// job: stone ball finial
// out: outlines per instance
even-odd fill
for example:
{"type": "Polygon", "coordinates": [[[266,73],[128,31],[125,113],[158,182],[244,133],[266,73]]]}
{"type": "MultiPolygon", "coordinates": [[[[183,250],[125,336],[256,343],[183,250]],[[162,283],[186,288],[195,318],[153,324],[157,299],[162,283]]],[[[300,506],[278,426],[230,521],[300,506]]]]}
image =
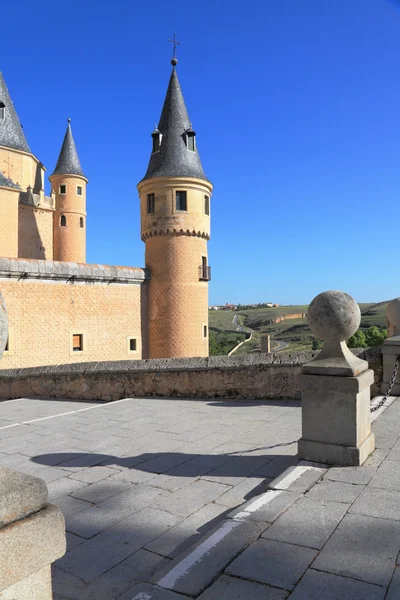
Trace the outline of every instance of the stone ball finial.
{"type": "Polygon", "coordinates": [[[171,59],[171,65],[175,67],[178,63],[178,61],[175,57],[171,59]]]}
{"type": "Polygon", "coordinates": [[[329,342],[342,342],[348,339],[358,330],[361,320],[361,314],[359,306],[351,296],[341,291],[326,291],[316,296],[311,303],[308,310],[308,321],[311,329],[316,337],[329,342]]]}
{"type": "Polygon", "coordinates": [[[390,324],[396,327],[398,331],[400,328],[400,298],[396,298],[391,301],[387,306],[386,313],[387,318],[390,324]]]}

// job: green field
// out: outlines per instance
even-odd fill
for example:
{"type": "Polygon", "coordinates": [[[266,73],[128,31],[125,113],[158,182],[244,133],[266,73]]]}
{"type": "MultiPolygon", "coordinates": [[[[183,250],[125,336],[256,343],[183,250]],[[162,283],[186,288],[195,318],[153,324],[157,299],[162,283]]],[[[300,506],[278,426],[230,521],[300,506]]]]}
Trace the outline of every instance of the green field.
{"type": "MultiPolygon", "coordinates": [[[[252,332],[252,339],[241,346],[234,355],[251,353],[260,351],[260,333],[268,333],[271,337],[271,344],[273,349],[279,343],[289,344],[279,352],[295,350],[310,350],[314,337],[309,328],[306,318],[287,319],[277,324],[271,324],[271,320],[290,314],[298,314],[307,312],[308,305],[294,305],[269,308],[264,307],[247,309],[237,311],[209,310],[209,324],[210,330],[218,341],[228,342],[227,333],[230,332],[229,340],[232,344],[228,351],[234,347],[235,339],[235,326],[232,319],[237,315],[238,324],[244,326],[247,332],[252,332]]],[[[360,329],[365,332],[374,325],[381,329],[387,326],[385,313],[387,301],[378,303],[364,303],[360,304],[362,318],[360,329]]]]}

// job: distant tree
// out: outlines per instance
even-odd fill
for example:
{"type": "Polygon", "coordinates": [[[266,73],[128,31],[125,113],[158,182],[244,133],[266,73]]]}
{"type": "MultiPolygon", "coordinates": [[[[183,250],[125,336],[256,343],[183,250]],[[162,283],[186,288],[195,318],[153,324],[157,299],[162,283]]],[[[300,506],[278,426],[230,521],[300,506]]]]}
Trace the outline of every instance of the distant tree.
{"type": "Polygon", "coordinates": [[[366,347],[367,344],[365,334],[360,330],[359,329],[356,333],[351,336],[347,342],[348,347],[351,348],[357,348],[366,347]]]}
{"type": "Polygon", "coordinates": [[[223,350],[217,340],[216,334],[213,332],[209,332],[209,353],[212,357],[213,356],[224,354],[223,350]]]}
{"type": "Polygon", "coordinates": [[[312,341],[312,350],[319,350],[321,347],[321,341],[315,338],[312,341]]]}
{"type": "Polygon", "coordinates": [[[366,336],[366,345],[369,347],[374,347],[382,345],[387,336],[387,330],[381,330],[381,332],[377,326],[371,326],[368,330],[366,336]]]}

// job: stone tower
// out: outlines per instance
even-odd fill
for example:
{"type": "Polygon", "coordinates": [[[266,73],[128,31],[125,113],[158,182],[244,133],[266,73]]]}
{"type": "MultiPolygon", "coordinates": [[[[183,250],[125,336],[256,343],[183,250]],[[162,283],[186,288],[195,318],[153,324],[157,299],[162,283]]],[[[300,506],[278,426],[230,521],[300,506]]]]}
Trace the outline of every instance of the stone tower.
{"type": "Polygon", "coordinates": [[[207,255],[207,242],[210,236],[210,200],[213,186],[204,174],[197,148],[195,132],[189,119],[176,71],[177,60],[172,59],[173,67],[159,123],[152,134],[152,151],[146,175],[138,185],[141,210],[141,237],[146,246],[145,263],[151,274],[149,289],[149,358],[190,357],[208,357],[208,283],[210,276],[207,255]]]}
{"type": "Polygon", "coordinates": [[[53,173],[49,178],[55,197],[55,207],[53,227],[53,246],[54,260],[86,263],[86,185],[88,181],[83,173],[73,137],[69,118],[68,125],[56,167],[53,173]]]}

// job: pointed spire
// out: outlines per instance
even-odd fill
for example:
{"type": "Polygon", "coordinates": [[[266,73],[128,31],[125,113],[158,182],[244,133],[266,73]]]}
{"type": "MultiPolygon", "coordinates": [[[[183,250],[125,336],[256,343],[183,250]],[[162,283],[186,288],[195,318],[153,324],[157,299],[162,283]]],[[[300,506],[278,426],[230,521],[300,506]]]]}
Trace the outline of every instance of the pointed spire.
{"type": "Polygon", "coordinates": [[[68,119],[68,124],[66,133],[63,142],[59,157],[54,171],[52,175],[61,174],[66,175],[68,174],[84,176],[75,144],[70,123],[72,119],[68,119]]]}
{"type": "Polygon", "coordinates": [[[204,173],[199,155],[194,140],[195,134],[191,126],[178,78],[175,67],[176,60],[171,62],[173,67],[158,127],[153,134],[160,132],[160,146],[154,147],[144,179],[169,176],[184,177],[193,177],[207,180],[204,173]]]}
{"type": "Polygon", "coordinates": [[[0,146],[6,147],[31,153],[29,146],[26,139],[16,111],[12,102],[2,74],[0,71],[0,146]]]}

